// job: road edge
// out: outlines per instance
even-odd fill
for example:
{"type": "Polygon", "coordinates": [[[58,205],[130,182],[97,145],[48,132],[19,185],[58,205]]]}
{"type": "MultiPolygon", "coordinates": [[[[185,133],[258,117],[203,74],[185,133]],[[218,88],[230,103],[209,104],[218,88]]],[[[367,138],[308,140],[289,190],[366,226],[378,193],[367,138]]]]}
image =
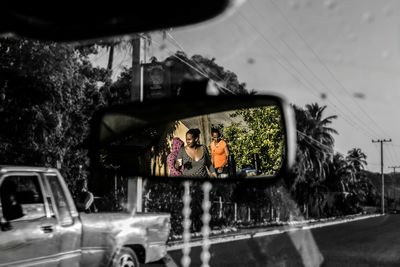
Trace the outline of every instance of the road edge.
{"type": "MultiPolygon", "coordinates": [[[[215,244],[224,243],[247,239],[258,237],[281,234],[286,232],[304,230],[329,226],[344,223],[366,219],[383,216],[385,216],[381,214],[371,214],[367,215],[354,216],[350,218],[346,218],[334,219],[330,218],[319,220],[309,220],[297,222],[290,222],[285,225],[274,227],[269,229],[263,228],[253,229],[245,231],[240,231],[223,235],[211,236],[210,235],[209,242],[210,245],[215,244]]],[[[167,245],[167,251],[172,251],[182,249],[184,246],[183,241],[173,241],[167,245]]],[[[200,237],[192,240],[185,246],[194,247],[202,246],[203,241],[200,237]]]]}

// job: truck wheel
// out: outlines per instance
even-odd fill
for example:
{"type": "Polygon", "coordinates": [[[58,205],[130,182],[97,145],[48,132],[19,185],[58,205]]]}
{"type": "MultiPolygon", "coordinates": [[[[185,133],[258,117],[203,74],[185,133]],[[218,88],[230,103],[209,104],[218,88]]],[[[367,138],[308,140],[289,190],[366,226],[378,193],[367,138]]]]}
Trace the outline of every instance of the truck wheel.
{"type": "Polygon", "coordinates": [[[121,248],[117,255],[116,255],[113,267],[139,267],[139,262],[137,257],[135,253],[132,249],[126,247],[122,247],[124,248],[121,248]]]}

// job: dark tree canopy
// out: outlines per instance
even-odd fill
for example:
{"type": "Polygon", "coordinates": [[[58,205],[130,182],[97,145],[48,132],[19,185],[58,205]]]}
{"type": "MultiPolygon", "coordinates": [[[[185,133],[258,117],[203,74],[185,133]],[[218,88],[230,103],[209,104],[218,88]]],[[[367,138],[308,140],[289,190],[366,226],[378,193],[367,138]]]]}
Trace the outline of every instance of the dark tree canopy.
{"type": "Polygon", "coordinates": [[[0,122],[2,126],[2,131],[0,137],[0,162],[5,164],[45,166],[55,167],[60,164],[68,182],[72,183],[80,175],[84,175],[88,163],[84,141],[88,134],[88,122],[94,110],[104,105],[104,100],[99,86],[107,81],[108,75],[106,69],[94,68],[88,58],[89,54],[95,52],[94,47],[75,47],[71,45],[39,42],[23,39],[1,38],[0,43],[0,122]]]}

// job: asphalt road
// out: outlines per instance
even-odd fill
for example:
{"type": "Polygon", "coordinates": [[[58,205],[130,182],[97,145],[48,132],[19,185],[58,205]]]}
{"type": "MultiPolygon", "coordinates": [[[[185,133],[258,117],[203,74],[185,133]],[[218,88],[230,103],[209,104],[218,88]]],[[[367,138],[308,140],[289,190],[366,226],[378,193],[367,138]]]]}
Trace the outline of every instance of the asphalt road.
{"type": "MultiPolygon", "coordinates": [[[[214,244],[210,247],[211,258],[209,262],[210,266],[334,266],[400,266],[400,215],[388,215],[313,229],[291,231],[281,234],[258,237],[224,243],[214,244]]],[[[173,261],[166,264],[157,263],[145,265],[154,267],[163,266],[181,266],[180,261],[182,254],[180,250],[168,252],[173,261]]],[[[192,247],[191,252],[191,266],[201,266],[200,254],[202,247],[192,247]]]]}

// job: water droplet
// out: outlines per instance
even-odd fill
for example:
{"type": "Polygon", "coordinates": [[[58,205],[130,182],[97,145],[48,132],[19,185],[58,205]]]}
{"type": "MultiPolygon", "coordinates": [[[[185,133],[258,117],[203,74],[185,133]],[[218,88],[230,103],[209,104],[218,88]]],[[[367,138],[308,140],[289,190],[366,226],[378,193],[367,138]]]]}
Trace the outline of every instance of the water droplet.
{"type": "Polygon", "coordinates": [[[255,62],[254,58],[248,58],[247,61],[248,64],[254,64],[255,62]]]}
{"type": "Polygon", "coordinates": [[[212,219],[211,218],[210,214],[203,214],[202,217],[202,221],[204,222],[208,222],[212,219]]]}
{"type": "Polygon", "coordinates": [[[296,0],[293,0],[289,2],[289,7],[292,9],[298,9],[300,7],[300,3],[296,0]]]}
{"type": "Polygon", "coordinates": [[[312,1],[310,0],[306,0],[305,2],[305,6],[310,7],[312,6],[312,1]]]}
{"type": "Polygon", "coordinates": [[[324,3],[324,5],[327,9],[332,10],[336,8],[337,4],[338,3],[334,0],[325,0],[324,3]]]}
{"type": "Polygon", "coordinates": [[[383,51],[382,51],[381,55],[383,59],[387,60],[388,59],[391,57],[390,52],[386,50],[385,50],[383,51]]]}
{"type": "Polygon", "coordinates": [[[184,256],[183,258],[182,256],[181,262],[182,266],[189,266],[191,262],[191,260],[189,256],[184,256]]]}
{"type": "Polygon", "coordinates": [[[205,251],[201,253],[201,259],[204,264],[204,262],[208,263],[211,257],[211,254],[207,251],[205,251]]]}
{"type": "Polygon", "coordinates": [[[384,15],[388,17],[392,15],[392,11],[393,12],[391,7],[390,6],[386,6],[382,8],[382,11],[384,15]]]}
{"type": "Polygon", "coordinates": [[[183,239],[188,240],[189,240],[191,236],[190,233],[184,233],[183,235],[183,239]]]}
{"type": "Polygon", "coordinates": [[[356,92],[352,95],[356,98],[363,99],[365,98],[365,94],[361,92],[356,92]]]}
{"type": "Polygon", "coordinates": [[[206,182],[202,185],[203,191],[210,191],[212,187],[211,183],[207,182],[206,182]]]}
{"type": "Polygon", "coordinates": [[[369,23],[370,23],[374,22],[375,18],[374,15],[369,12],[365,12],[362,17],[363,21],[369,23]]]}
{"type": "Polygon", "coordinates": [[[203,210],[210,209],[211,205],[211,201],[210,203],[209,201],[202,204],[202,206],[203,210]]]}

